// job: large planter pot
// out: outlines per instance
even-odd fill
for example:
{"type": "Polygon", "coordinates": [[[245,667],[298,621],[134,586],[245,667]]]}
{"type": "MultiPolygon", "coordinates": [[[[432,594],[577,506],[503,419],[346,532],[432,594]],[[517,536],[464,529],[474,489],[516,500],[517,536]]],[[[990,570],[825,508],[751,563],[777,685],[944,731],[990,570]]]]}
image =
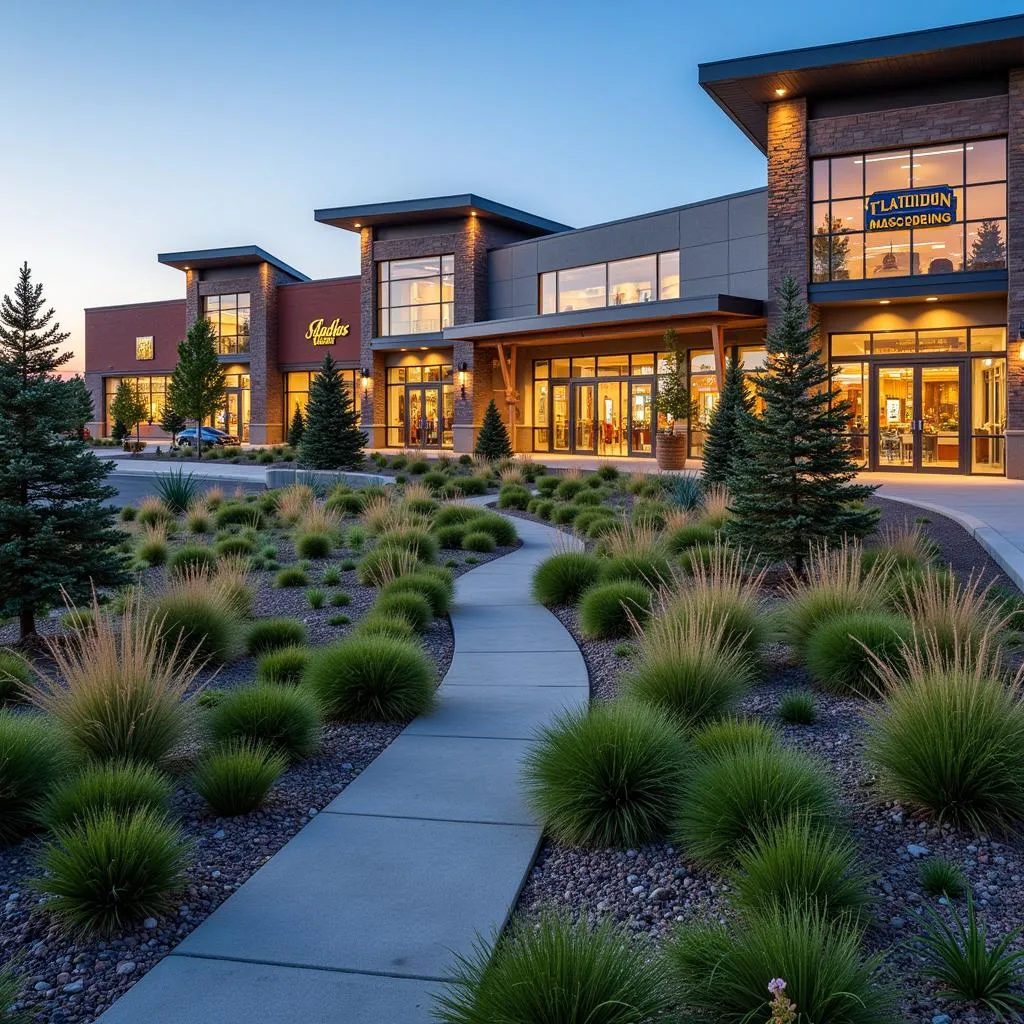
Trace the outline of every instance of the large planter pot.
{"type": "Polygon", "coordinates": [[[656,452],[656,459],[659,469],[669,471],[685,469],[688,450],[688,433],[682,433],[661,433],[657,435],[656,452]]]}

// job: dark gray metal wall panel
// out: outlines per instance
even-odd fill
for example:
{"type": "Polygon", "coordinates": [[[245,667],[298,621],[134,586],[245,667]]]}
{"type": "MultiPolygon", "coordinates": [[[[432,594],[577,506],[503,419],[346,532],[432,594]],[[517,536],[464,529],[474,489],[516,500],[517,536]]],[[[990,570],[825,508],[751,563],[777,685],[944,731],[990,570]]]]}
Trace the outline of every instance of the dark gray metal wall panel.
{"type": "Polygon", "coordinates": [[[728,273],[734,274],[767,268],[768,260],[767,234],[761,234],[731,240],[728,246],[729,250],[728,273]]]}
{"type": "Polygon", "coordinates": [[[729,235],[732,239],[767,233],[767,190],[752,194],[729,199],[729,235]]]}
{"type": "Polygon", "coordinates": [[[538,280],[535,275],[528,277],[517,277],[512,280],[512,299],[511,304],[515,306],[528,306],[533,313],[537,312],[538,298],[538,280]]]}
{"type": "Polygon", "coordinates": [[[679,229],[681,245],[686,246],[698,245],[726,240],[729,236],[729,200],[723,200],[688,208],[679,212],[679,229]]]}
{"type": "Polygon", "coordinates": [[[509,307],[514,304],[513,295],[513,283],[511,279],[496,279],[492,277],[489,283],[488,309],[492,310],[503,307],[509,307]]]}
{"type": "Polygon", "coordinates": [[[504,247],[490,250],[488,254],[488,272],[491,279],[511,279],[513,272],[513,259],[512,255],[513,249],[504,247]]]}
{"type": "Polygon", "coordinates": [[[722,294],[728,294],[729,279],[727,274],[718,276],[695,279],[687,279],[683,277],[680,283],[681,298],[690,298],[709,295],[722,294]]]}
{"type": "Polygon", "coordinates": [[[734,273],[729,275],[729,294],[764,300],[768,299],[767,267],[742,273],[734,273]]]}
{"type": "MultiPolygon", "coordinates": [[[[729,273],[729,242],[723,240],[702,245],[684,246],[681,250],[681,276],[683,280],[691,280],[723,275],[729,273]]],[[[701,292],[695,294],[709,294],[709,292],[701,292]]],[[[725,289],[715,289],[715,291],[725,291],[725,289]]]]}
{"type": "Polygon", "coordinates": [[[538,257],[538,272],[542,272],[632,257],[677,248],[679,244],[679,212],[673,211],[665,214],[654,215],[540,239],[536,242],[538,257]]]}
{"type": "Polygon", "coordinates": [[[538,271],[538,242],[530,242],[516,245],[510,249],[512,257],[512,277],[527,277],[536,275],[538,271]]]}

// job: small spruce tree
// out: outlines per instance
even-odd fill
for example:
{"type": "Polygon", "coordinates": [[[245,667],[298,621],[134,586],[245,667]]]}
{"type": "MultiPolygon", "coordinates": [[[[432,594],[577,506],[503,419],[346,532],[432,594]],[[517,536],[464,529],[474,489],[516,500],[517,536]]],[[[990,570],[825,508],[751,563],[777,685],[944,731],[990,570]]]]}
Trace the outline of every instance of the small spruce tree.
{"type": "Polygon", "coordinates": [[[171,435],[172,441],[176,439],[177,434],[183,430],[187,424],[186,418],[172,408],[169,404],[165,404],[159,424],[161,430],[171,435]]]}
{"type": "Polygon", "coordinates": [[[302,411],[300,407],[296,406],[295,412],[292,418],[287,435],[287,442],[291,447],[296,448],[300,445],[305,428],[305,423],[302,411]]]}
{"type": "Polygon", "coordinates": [[[119,586],[126,578],[124,559],[114,548],[122,538],[114,523],[115,510],[106,503],[117,491],[104,482],[113,465],[99,461],[80,437],[93,411],[79,379],[61,380],[56,371],[72,357],[59,349],[68,336],[53,319],[55,310],[46,308],[41,284],[32,285],[30,267],[22,265],[13,295],[5,295],[0,306],[0,616],[17,615],[23,640],[34,635],[38,608],[88,599],[92,587],[119,586]]]}
{"type": "Polygon", "coordinates": [[[767,336],[767,367],[753,379],[764,408],[762,414],[742,416],[744,434],[742,456],[732,461],[733,518],[727,525],[730,538],[775,560],[788,560],[796,571],[801,570],[810,545],[815,542],[838,543],[844,536],[861,537],[873,531],[878,513],[861,504],[876,488],[853,482],[858,470],[846,435],[851,411],[833,383],[835,373],[811,346],[818,325],[809,323],[809,311],[792,276],[786,278],[779,289],[779,320],[767,336]]]}
{"type": "Polygon", "coordinates": [[[305,423],[299,450],[299,461],[305,466],[316,469],[354,469],[363,461],[367,435],[358,428],[358,420],[351,396],[345,387],[336,363],[328,352],[319,371],[311,380],[305,418],[305,423]]]}
{"type": "Polygon", "coordinates": [[[196,321],[189,329],[184,340],[178,344],[178,361],[167,388],[166,405],[187,420],[195,420],[197,428],[196,449],[197,459],[202,457],[201,424],[222,407],[225,401],[226,375],[217,355],[215,330],[209,319],[203,318],[196,321]]]}
{"type": "Polygon", "coordinates": [[[140,392],[135,383],[123,378],[118,386],[115,396],[111,403],[110,412],[116,424],[120,424],[125,432],[119,440],[124,440],[133,430],[137,431],[148,412],[148,405],[143,400],[140,392]]]}
{"type": "Polygon", "coordinates": [[[753,401],[738,360],[733,356],[728,361],[718,405],[711,417],[703,448],[703,481],[706,486],[717,484],[731,486],[733,461],[742,451],[746,418],[752,413],[753,401]]]}
{"type": "Polygon", "coordinates": [[[499,413],[495,402],[492,397],[486,410],[482,426],[475,445],[475,454],[492,462],[511,457],[513,452],[507,429],[499,413]]]}

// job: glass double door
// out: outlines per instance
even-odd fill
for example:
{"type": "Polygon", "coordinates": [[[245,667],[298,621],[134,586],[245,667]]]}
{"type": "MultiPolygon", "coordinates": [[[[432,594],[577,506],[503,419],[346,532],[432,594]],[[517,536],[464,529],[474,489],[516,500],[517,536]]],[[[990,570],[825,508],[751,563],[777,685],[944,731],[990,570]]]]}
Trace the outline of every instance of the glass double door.
{"type": "Polygon", "coordinates": [[[452,429],[454,414],[454,398],[450,385],[410,385],[406,387],[405,404],[406,446],[429,448],[452,447],[453,442],[452,429]]]}
{"type": "Polygon", "coordinates": [[[951,362],[942,364],[879,365],[873,366],[875,403],[875,418],[873,436],[875,466],[881,470],[893,470],[955,473],[964,471],[963,460],[965,449],[962,427],[967,418],[964,414],[965,390],[962,386],[963,363],[951,362]]]}
{"type": "Polygon", "coordinates": [[[653,451],[653,383],[620,380],[552,385],[552,450],[604,456],[650,455],[653,451]]]}
{"type": "Polygon", "coordinates": [[[215,415],[213,425],[244,442],[248,442],[249,436],[249,406],[250,392],[248,387],[230,387],[225,390],[225,406],[215,415]]]}

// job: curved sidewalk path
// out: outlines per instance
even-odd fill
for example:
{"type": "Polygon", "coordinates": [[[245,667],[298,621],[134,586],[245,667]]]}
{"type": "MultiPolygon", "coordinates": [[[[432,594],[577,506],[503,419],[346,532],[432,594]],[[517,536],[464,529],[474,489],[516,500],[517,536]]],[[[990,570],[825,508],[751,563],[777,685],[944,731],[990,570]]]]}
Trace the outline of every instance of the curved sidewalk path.
{"type": "Polygon", "coordinates": [[[187,938],[98,1019],[105,1024],[293,1024],[427,1024],[431,1019],[431,996],[449,976],[453,952],[469,954],[477,934],[489,936],[505,924],[536,855],[542,832],[521,801],[520,761],[536,729],[561,710],[588,700],[588,676],[580,650],[556,618],[530,598],[530,581],[535,566],[550,554],[554,529],[517,518],[522,548],[459,577],[451,618],[455,635],[455,655],[440,688],[435,712],[418,718],[354,781],[187,938]]]}

